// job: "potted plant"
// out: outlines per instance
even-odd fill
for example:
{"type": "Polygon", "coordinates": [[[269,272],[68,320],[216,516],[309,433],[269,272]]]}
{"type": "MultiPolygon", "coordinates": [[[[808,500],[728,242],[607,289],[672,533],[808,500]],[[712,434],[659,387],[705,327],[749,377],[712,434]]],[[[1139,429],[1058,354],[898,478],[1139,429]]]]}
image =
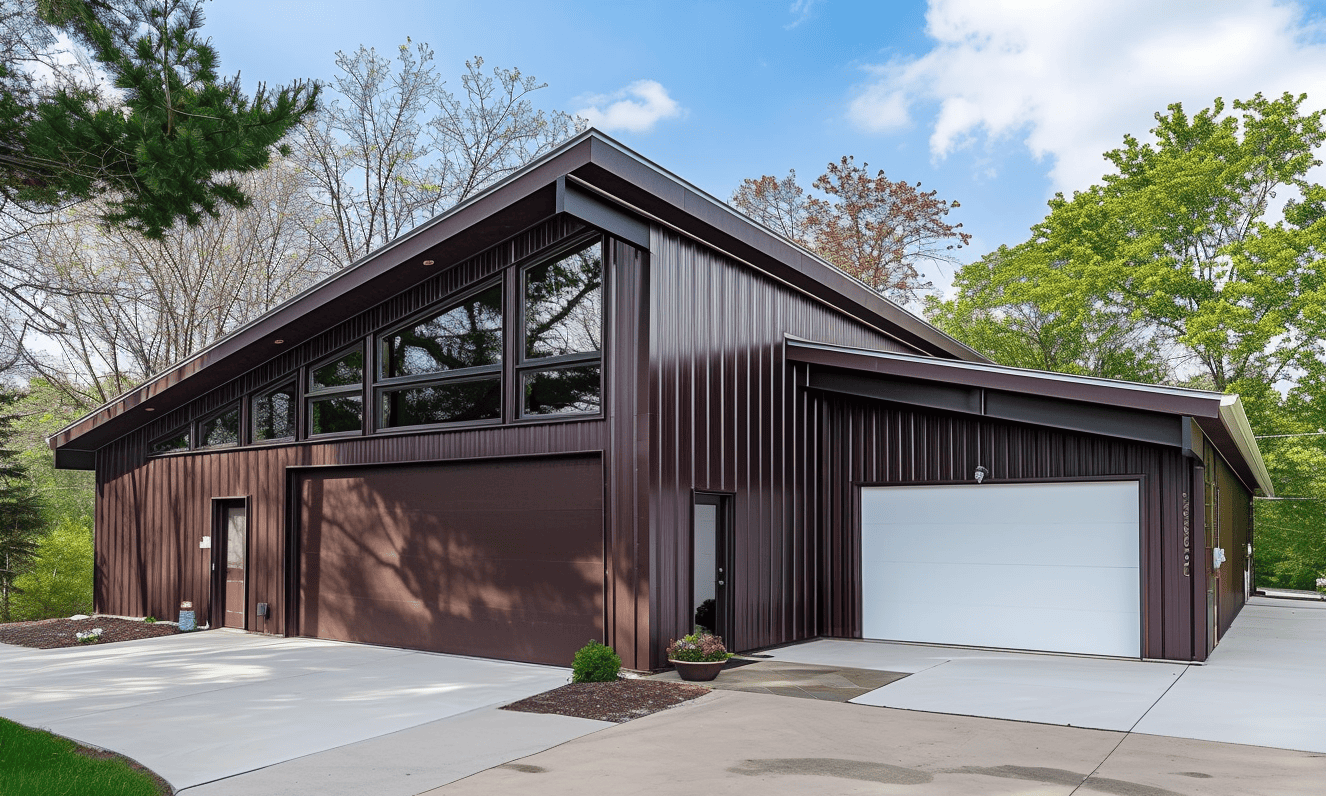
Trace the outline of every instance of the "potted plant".
{"type": "Polygon", "coordinates": [[[716,678],[732,654],[727,651],[721,638],[697,627],[695,632],[679,640],[672,641],[666,650],[669,663],[674,666],[683,680],[692,681],[710,681],[716,678]]]}

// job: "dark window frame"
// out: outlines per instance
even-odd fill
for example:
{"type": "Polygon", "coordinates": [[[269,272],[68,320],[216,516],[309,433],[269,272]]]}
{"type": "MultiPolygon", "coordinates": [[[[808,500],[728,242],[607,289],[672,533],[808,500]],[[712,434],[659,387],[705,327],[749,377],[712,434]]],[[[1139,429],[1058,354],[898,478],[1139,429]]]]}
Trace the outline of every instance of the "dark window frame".
{"type": "Polygon", "coordinates": [[[288,443],[299,440],[303,413],[301,409],[302,400],[300,374],[296,372],[284,374],[281,378],[271,380],[261,387],[250,392],[245,399],[248,417],[244,430],[244,440],[242,444],[261,446],[288,443]],[[288,386],[292,388],[292,398],[295,417],[292,436],[259,440],[254,427],[255,417],[253,409],[254,401],[288,386]]]}
{"type": "Polygon", "coordinates": [[[373,334],[369,338],[374,357],[372,376],[372,433],[380,433],[441,428],[458,428],[499,425],[507,421],[504,408],[493,419],[436,422],[410,425],[386,425],[385,393],[412,387],[427,387],[453,383],[480,381],[497,376],[499,393],[504,394],[508,383],[510,330],[508,288],[500,273],[454,293],[401,321],[396,322],[373,334]],[[495,364],[401,376],[387,377],[383,376],[386,339],[401,330],[438,316],[493,288],[499,289],[498,305],[501,309],[501,361],[495,364]]]}
{"type": "Polygon", "coordinates": [[[243,446],[245,442],[245,429],[247,417],[246,406],[247,400],[237,399],[229,402],[220,408],[199,416],[192,424],[191,450],[216,450],[243,446]],[[205,424],[230,412],[235,411],[238,416],[235,442],[210,445],[205,445],[202,430],[205,424]]]}
{"type": "Polygon", "coordinates": [[[516,266],[515,289],[515,357],[511,371],[515,401],[513,423],[542,423],[599,418],[606,415],[606,378],[605,367],[609,313],[608,262],[610,249],[608,236],[595,232],[594,234],[577,238],[546,252],[541,252],[526,262],[516,266]],[[597,351],[532,358],[528,357],[528,343],[525,311],[527,294],[526,279],[530,270],[596,245],[600,246],[600,299],[603,309],[600,325],[600,347],[597,351]],[[525,376],[538,372],[559,370],[588,365],[599,365],[599,409],[592,412],[539,413],[525,413],[525,376]]]}
{"type": "Polygon", "coordinates": [[[147,457],[155,457],[175,455],[191,452],[195,450],[193,435],[192,423],[186,422],[169,431],[152,438],[147,445],[147,457]],[[153,451],[154,446],[166,440],[174,438],[180,435],[184,435],[186,444],[184,448],[166,451],[153,451]]]}
{"type": "Polygon", "coordinates": [[[364,339],[360,339],[355,343],[340,349],[334,353],[314,361],[301,369],[298,381],[297,438],[307,440],[362,436],[372,428],[365,420],[370,410],[366,393],[371,371],[370,353],[364,339]],[[356,430],[314,433],[312,426],[313,419],[312,404],[316,399],[320,399],[358,396],[361,403],[360,427],[356,430]],[[312,385],[313,373],[317,370],[355,353],[361,354],[361,376],[360,383],[313,389],[312,385]]]}

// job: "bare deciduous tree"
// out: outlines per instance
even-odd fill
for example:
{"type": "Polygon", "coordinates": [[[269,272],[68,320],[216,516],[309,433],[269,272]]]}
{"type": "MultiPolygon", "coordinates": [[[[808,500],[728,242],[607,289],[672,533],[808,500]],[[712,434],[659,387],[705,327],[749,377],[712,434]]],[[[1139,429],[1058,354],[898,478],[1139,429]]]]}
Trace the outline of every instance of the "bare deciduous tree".
{"type": "Polygon", "coordinates": [[[467,61],[460,97],[447,92],[433,62],[433,50],[423,43],[400,46],[395,67],[373,49],[361,47],[352,54],[337,52],[338,75],[331,84],[339,96],[320,115],[305,124],[294,146],[331,232],[319,236],[334,246],[334,255],[350,262],[381,246],[439,212],[462,201],[583,129],[583,122],[561,112],[536,110],[529,95],[546,86],[519,71],[497,68],[485,75],[482,57],[467,61]]]}
{"type": "Polygon", "coordinates": [[[867,162],[858,167],[851,156],[845,156],[837,163],[831,163],[813,185],[824,197],[807,196],[796,182],[794,171],[781,181],[771,176],[744,180],[729,203],[753,218],[813,250],[850,275],[856,277],[881,294],[902,304],[916,300],[918,293],[933,288],[918,268],[924,262],[957,262],[953,252],[970,242],[970,235],[944,219],[951,209],[959,207],[959,202],[939,199],[936,191],[922,192],[919,184],[889,180],[882,170],[871,176],[867,162]]]}

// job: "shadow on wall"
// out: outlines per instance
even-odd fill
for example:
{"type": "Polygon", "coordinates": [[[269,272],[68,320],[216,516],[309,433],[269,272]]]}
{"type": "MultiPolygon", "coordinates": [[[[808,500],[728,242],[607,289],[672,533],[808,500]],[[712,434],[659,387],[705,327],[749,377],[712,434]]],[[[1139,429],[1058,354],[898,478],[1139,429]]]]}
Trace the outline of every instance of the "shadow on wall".
{"type": "Polygon", "coordinates": [[[575,651],[590,638],[603,639],[603,477],[597,457],[363,469],[307,476],[301,487],[303,503],[300,635],[497,658],[568,665],[575,651]]]}

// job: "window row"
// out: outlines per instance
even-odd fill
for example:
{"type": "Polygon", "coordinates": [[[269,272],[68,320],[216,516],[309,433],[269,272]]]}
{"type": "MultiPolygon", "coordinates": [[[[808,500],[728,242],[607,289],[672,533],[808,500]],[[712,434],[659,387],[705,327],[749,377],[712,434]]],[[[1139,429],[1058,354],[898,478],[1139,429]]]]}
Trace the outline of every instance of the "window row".
{"type": "MultiPolygon", "coordinates": [[[[601,412],[603,308],[602,246],[597,242],[520,270],[518,300],[509,312],[502,281],[490,282],[463,298],[376,336],[376,372],[368,375],[362,346],[309,367],[304,390],[306,437],[364,432],[366,375],[378,413],[373,428],[386,429],[474,422],[501,422],[505,376],[513,374],[519,387],[519,415],[522,419],[601,412]],[[512,368],[504,369],[508,334],[517,335],[512,368]]],[[[248,407],[249,443],[295,440],[297,433],[299,399],[294,381],[250,396],[248,407]]],[[[192,449],[244,444],[238,403],[155,442],[149,452],[156,454],[192,449]]]]}

